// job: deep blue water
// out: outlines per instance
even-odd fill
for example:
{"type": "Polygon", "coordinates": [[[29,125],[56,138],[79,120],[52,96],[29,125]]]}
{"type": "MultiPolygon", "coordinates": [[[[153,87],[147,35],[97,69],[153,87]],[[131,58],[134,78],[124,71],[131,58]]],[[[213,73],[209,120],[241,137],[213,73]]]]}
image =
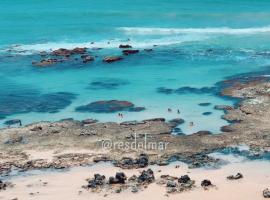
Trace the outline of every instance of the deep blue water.
{"type": "Polygon", "coordinates": [[[223,99],[211,93],[203,92],[184,92],[169,94],[158,92],[160,87],[176,90],[182,87],[200,88],[205,87],[211,88],[218,82],[229,76],[262,70],[269,66],[270,50],[270,1],[266,0],[257,1],[249,0],[136,0],[132,1],[122,0],[88,0],[66,1],[62,0],[46,1],[40,0],[0,0],[0,113],[1,123],[9,119],[17,118],[22,119],[23,124],[44,120],[57,120],[65,118],[83,119],[88,118],[94,118],[104,121],[138,120],[155,117],[163,117],[170,119],[177,117],[183,117],[187,122],[181,126],[183,132],[190,133],[201,130],[208,130],[216,132],[228,122],[221,119],[222,112],[213,109],[214,105],[221,104],[232,104],[232,101],[223,99]],[[90,55],[97,56],[94,62],[84,63],[72,60],[43,68],[32,67],[32,62],[42,59],[39,54],[40,51],[50,51],[61,48],[87,47],[90,55]],[[120,119],[116,113],[84,113],[76,112],[74,108],[96,101],[113,99],[130,101],[137,106],[144,106],[147,110],[140,112],[124,112],[124,118],[120,119]],[[110,55],[122,55],[118,44],[130,44],[136,49],[142,50],[139,54],[127,56],[121,61],[111,64],[102,63],[102,57],[110,55]],[[197,104],[210,102],[211,106],[200,106],[197,104]],[[143,48],[153,48],[152,52],[144,52],[143,48]],[[97,51],[92,47],[104,48],[97,51]],[[209,115],[202,115],[206,112],[213,112],[209,115]],[[191,121],[196,125],[189,127],[191,121]],[[172,108],[172,112],[167,112],[168,108],[172,108]],[[96,82],[103,83],[97,86],[96,82]],[[177,114],[177,108],[181,113],[177,114]]]}

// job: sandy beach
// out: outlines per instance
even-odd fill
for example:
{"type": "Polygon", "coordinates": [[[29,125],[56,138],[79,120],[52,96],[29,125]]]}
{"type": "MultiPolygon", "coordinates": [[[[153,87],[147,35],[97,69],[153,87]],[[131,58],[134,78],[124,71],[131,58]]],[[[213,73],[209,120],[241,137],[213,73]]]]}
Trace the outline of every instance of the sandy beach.
{"type": "Polygon", "coordinates": [[[223,166],[219,169],[189,169],[186,164],[179,162],[175,162],[167,166],[150,166],[155,174],[155,178],[158,179],[160,175],[168,174],[174,176],[180,177],[182,175],[188,174],[191,178],[195,180],[196,187],[189,191],[175,194],[167,194],[165,186],[162,186],[155,183],[150,184],[148,188],[143,189],[143,191],[139,191],[135,194],[128,190],[117,194],[112,191],[103,191],[98,193],[94,193],[81,187],[87,184],[86,179],[92,177],[97,173],[103,174],[107,177],[112,176],[117,172],[124,172],[129,177],[133,175],[138,175],[141,170],[136,169],[128,170],[123,170],[108,163],[101,163],[87,167],[79,167],[63,172],[52,171],[42,172],[38,171],[26,172],[27,175],[10,177],[9,180],[15,184],[13,188],[10,188],[0,193],[0,199],[7,200],[12,199],[27,200],[31,199],[40,200],[76,199],[80,200],[93,199],[109,199],[113,200],[120,199],[181,199],[188,200],[193,199],[214,200],[218,199],[223,200],[229,199],[234,200],[246,199],[245,200],[263,199],[262,192],[265,188],[269,187],[270,177],[270,163],[267,161],[235,161],[227,165],[223,166]],[[209,179],[214,186],[206,190],[201,187],[200,182],[204,179],[209,179]],[[245,178],[238,180],[227,180],[226,176],[241,172],[245,178]]]}

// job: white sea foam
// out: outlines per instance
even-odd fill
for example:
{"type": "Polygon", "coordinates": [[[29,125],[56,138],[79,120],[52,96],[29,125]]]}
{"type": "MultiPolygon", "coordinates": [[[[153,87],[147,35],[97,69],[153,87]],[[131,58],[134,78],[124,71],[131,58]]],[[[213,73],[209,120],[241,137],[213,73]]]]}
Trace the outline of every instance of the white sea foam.
{"type": "Polygon", "coordinates": [[[270,26],[266,26],[264,27],[244,28],[235,28],[223,27],[203,28],[157,28],[137,27],[122,27],[118,29],[128,35],[164,35],[185,34],[225,34],[230,35],[249,34],[270,33],[270,26]]]}
{"type": "Polygon", "coordinates": [[[26,55],[43,51],[52,51],[61,48],[72,49],[76,47],[99,48],[109,49],[118,48],[120,44],[129,44],[133,46],[135,48],[150,48],[154,46],[155,45],[161,46],[181,44],[181,43],[188,42],[199,41],[207,39],[207,37],[203,36],[183,36],[179,37],[175,36],[177,37],[165,37],[158,39],[147,39],[137,40],[139,39],[133,40],[133,39],[126,41],[128,40],[123,40],[117,39],[100,41],[92,43],[90,41],[88,42],[53,42],[33,44],[28,44],[14,45],[5,49],[7,50],[5,51],[10,50],[14,53],[17,54],[17,53],[26,55]]]}

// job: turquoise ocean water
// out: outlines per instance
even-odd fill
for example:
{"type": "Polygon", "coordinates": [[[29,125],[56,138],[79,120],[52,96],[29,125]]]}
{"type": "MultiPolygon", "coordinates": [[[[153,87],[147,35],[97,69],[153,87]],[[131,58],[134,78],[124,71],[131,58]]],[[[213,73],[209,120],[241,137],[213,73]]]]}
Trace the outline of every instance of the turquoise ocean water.
{"type": "Polygon", "coordinates": [[[232,104],[232,101],[223,99],[210,93],[193,93],[189,92],[168,94],[158,92],[158,88],[163,87],[173,89],[184,87],[200,88],[205,87],[213,87],[215,83],[234,75],[262,70],[268,67],[270,62],[270,1],[238,0],[129,0],[75,0],[23,0],[0,0],[0,121],[2,125],[7,120],[17,118],[21,119],[24,124],[46,120],[52,121],[67,118],[81,119],[90,118],[95,118],[102,121],[113,121],[138,120],[156,117],[164,117],[168,119],[180,117],[187,121],[180,127],[184,133],[188,134],[201,130],[209,130],[215,132],[228,122],[221,119],[222,112],[213,109],[214,105],[221,104],[232,104]],[[43,68],[38,68],[31,65],[33,60],[40,60],[39,51],[50,51],[60,48],[73,48],[76,47],[88,47],[91,55],[97,56],[94,62],[84,64],[80,62],[66,62],[43,68]],[[111,99],[132,101],[136,106],[144,106],[147,110],[140,112],[124,112],[124,119],[119,119],[116,113],[80,113],[75,111],[75,107],[99,100],[111,100],[111,99]],[[102,62],[103,57],[109,55],[122,55],[118,44],[129,44],[142,51],[138,54],[129,56],[119,62],[108,64],[102,62]],[[91,82],[119,83],[116,88],[91,88],[91,82]],[[60,96],[56,103],[52,94],[66,91],[68,97],[60,96]],[[33,101],[42,102],[42,108],[32,110],[33,101]],[[46,103],[53,105],[55,109],[46,111],[46,103]],[[199,106],[198,103],[211,103],[211,106],[199,106]],[[144,48],[153,48],[153,52],[144,52],[144,48]],[[203,115],[204,112],[212,112],[212,115],[203,115]],[[100,50],[92,50],[93,47],[103,48],[100,50]],[[167,108],[171,108],[174,112],[168,112],[167,108]],[[191,121],[196,125],[189,127],[191,121]],[[11,106],[13,111],[6,112],[11,106]],[[177,108],[182,112],[177,115],[177,108]]]}

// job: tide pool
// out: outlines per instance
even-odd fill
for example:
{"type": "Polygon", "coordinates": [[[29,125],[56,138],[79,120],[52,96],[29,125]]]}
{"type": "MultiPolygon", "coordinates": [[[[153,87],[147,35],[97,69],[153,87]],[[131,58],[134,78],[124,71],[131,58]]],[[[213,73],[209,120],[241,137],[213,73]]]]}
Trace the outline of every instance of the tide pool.
{"type": "Polygon", "coordinates": [[[0,121],[2,125],[6,120],[18,118],[25,124],[41,121],[53,121],[67,118],[82,119],[93,118],[103,121],[114,121],[118,122],[163,117],[169,120],[175,118],[182,118],[187,122],[180,126],[184,134],[189,134],[202,130],[207,130],[217,133],[227,122],[221,119],[222,111],[215,110],[213,106],[223,104],[232,105],[233,101],[222,98],[212,93],[205,93],[195,94],[191,92],[167,94],[158,92],[158,88],[163,87],[175,90],[182,87],[200,88],[205,87],[214,87],[216,83],[234,75],[265,70],[269,65],[270,52],[269,48],[270,36],[269,10],[270,6],[270,1],[233,1],[211,0],[199,1],[195,0],[187,1],[136,0],[129,3],[123,0],[118,0],[113,3],[107,0],[95,1],[65,1],[61,0],[51,1],[23,1],[16,0],[12,2],[4,0],[0,2],[1,23],[0,32],[0,112],[5,118],[0,121]],[[72,60],[43,68],[39,68],[32,65],[32,61],[38,61],[43,58],[38,54],[42,51],[51,51],[60,48],[70,48],[87,47],[90,55],[95,56],[95,62],[84,63],[72,60]],[[146,108],[143,112],[123,112],[124,117],[120,119],[116,113],[83,113],[75,111],[76,107],[100,100],[125,100],[146,108]],[[119,44],[130,44],[135,49],[139,49],[141,53],[123,57],[121,61],[110,64],[102,62],[102,58],[109,55],[122,55],[119,44]],[[92,88],[93,82],[105,83],[105,87],[92,88]],[[14,107],[12,111],[7,114],[5,108],[14,107]],[[108,88],[108,83],[113,83],[118,86],[108,88]],[[210,106],[200,106],[199,103],[210,103],[210,106]],[[144,51],[145,48],[153,48],[152,52],[144,51]],[[210,116],[202,114],[206,112],[211,112],[210,116]],[[189,122],[194,122],[194,126],[190,127],[189,122]],[[97,51],[93,47],[103,48],[97,51]],[[66,92],[71,95],[61,95],[66,92]],[[168,112],[169,107],[173,112],[168,112]],[[176,113],[179,108],[180,114],[176,113]]]}

